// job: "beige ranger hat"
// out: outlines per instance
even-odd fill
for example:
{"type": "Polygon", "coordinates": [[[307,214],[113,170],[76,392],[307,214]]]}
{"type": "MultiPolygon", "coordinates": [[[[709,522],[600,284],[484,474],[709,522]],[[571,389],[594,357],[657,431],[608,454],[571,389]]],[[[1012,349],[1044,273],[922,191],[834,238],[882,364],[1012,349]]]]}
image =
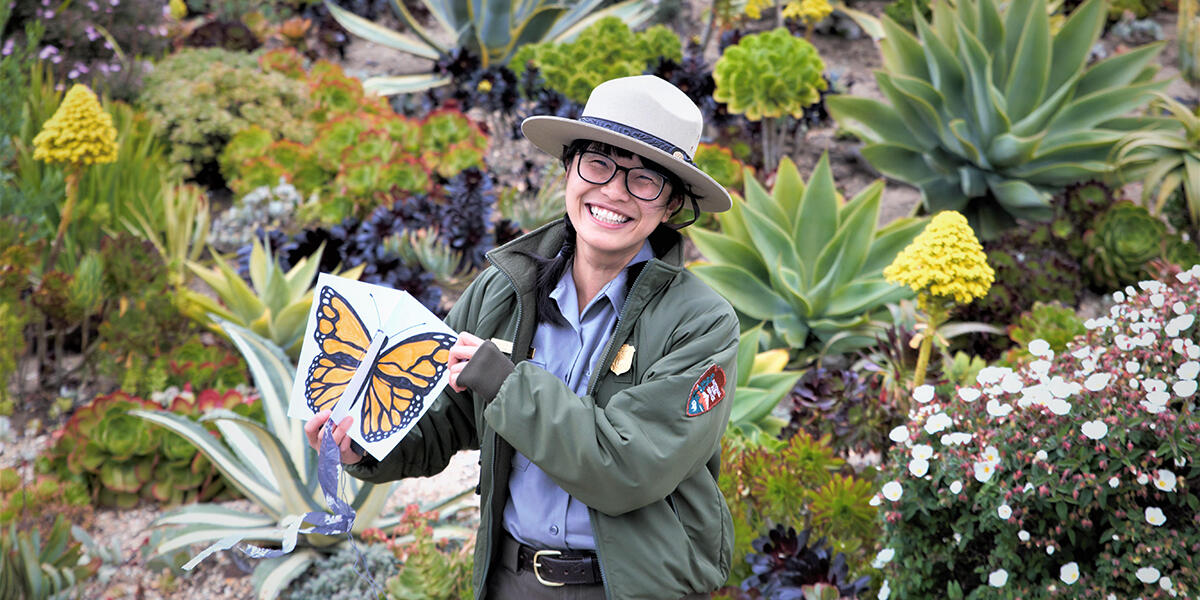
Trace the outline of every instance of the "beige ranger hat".
{"type": "Polygon", "coordinates": [[[523,121],[521,127],[524,136],[541,150],[560,159],[565,146],[577,139],[586,139],[609,144],[632,152],[662,165],[684,181],[698,198],[698,209],[707,212],[721,212],[730,209],[731,199],[726,189],[694,164],[693,159],[703,128],[703,118],[700,110],[686,94],[670,83],[655,76],[644,75],[613,79],[602,83],[593,90],[579,120],[550,116],[532,116],[523,121]]]}

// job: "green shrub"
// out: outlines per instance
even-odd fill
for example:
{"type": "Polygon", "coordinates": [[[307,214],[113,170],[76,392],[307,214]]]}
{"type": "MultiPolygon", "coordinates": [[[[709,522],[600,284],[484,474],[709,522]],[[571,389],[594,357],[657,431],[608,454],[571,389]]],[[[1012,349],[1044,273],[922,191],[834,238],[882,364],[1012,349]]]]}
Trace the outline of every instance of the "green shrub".
{"type": "Polygon", "coordinates": [[[1136,18],[1145,18],[1150,16],[1161,8],[1164,4],[1163,0],[1111,0],[1108,9],[1108,16],[1110,21],[1120,20],[1126,11],[1132,12],[1136,18]]]}
{"type": "Polygon", "coordinates": [[[730,149],[712,144],[700,143],[693,160],[697,166],[723,186],[732,191],[741,190],[744,184],[744,174],[748,168],[750,176],[754,175],[753,169],[737,159],[730,149]]]}
{"type": "Polygon", "coordinates": [[[472,579],[474,536],[461,540],[436,539],[434,527],[439,521],[437,511],[421,512],[414,503],[406,507],[398,525],[388,533],[374,529],[363,536],[382,544],[393,552],[402,563],[397,574],[386,581],[388,600],[422,600],[429,598],[469,600],[473,597],[472,579]]]}
{"type": "Polygon", "coordinates": [[[572,41],[564,43],[546,42],[521,46],[508,64],[519,80],[530,63],[537,68],[547,87],[578,103],[585,103],[592,90],[601,83],[610,79],[641,74],[660,58],[682,61],[682,45],[677,35],[663,25],[657,25],[637,33],[632,32],[627,24],[618,17],[607,17],[597,21],[584,30],[572,41]]]}
{"type": "Polygon", "coordinates": [[[19,531],[15,524],[0,532],[0,597],[28,600],[46,600],[56,597],[91,577],[96,571],[98,564],[81,560],[83,556],[83,545],[71,538],[71,523],[60,514],[55,519],[52,527],[44,534],[36,529],[19,531]]]}
{"type": "Polygon", "coordinates": [[[827,438],[815,439],[802,430],[785,441],[762,446],[738,443],[736,436],[725,440],[719,485],[733,515],[734,529],[734,546],[732,568],[728,584],[735,585],[750,574],[750,567],[745,561],[753,539],[761,532],[776,524],[788,524],[812,530],[814,535],[828,537],[833,548],[847,554],[853,570],[865,564],[867,554],[875,545],[878,532],[876,509],[869,504],[871,497],[871,472],[859,476],[846,474],[845,462],[835,457],[827,438]]]}
{"type": "Polygon", "coordinates": [[[1031,309],[1021,314],[1017,321],[1008,327],[1008,336],[1017,345],[1006,355],[1006,362],[1010,367],[1034,358],[1027,348],[1032,341],[1039,339],[1045,341],[1053,352],[1061,353],[1076,336],[1086,333],[1086,329],[1074,309],[1057,302],[1045,303],[1036,301],[1031,309]]]}
{"type": "Polygon", "coordinates": [[[170,142],[170,162],[181,166],[184,175],[193,176],[217,160],[227,142],[238,132],[254,123],[275,135],[297,140],[305,140],[311,133],[301,118],[312,106],[305,84],[278,73],[263,73],[252,55],[214,49],[186,49],[172,55],[159,63],[146,81],[146,87],[139,98],[139,103],[147,112],[163,138],[170,142]],[[180,98],[181,90],[186,90],[187,98],[180,98]]]}
{"type": "Polygon", "coordinates": [[[1198,267],[1165,284],[1148,280],[1113,295],[1116,303],[1105,316],[1084,322],[1089,332],[1056,354],[1043,342],[1031,342],[1029,351],[1039,358],[1018,371],[993,366],[978,374],[978,384],[944,395],[921,393],[909,424],[892,432],[893,446],[883,475],[884,539],[880,562],[887,558],[887,587],[895,598],[1048,598],[1059,594],[1084,599],[1195,597],[1200,583],[1194,560],[1200,537],[1193,518],[1200,501],[1193,484],[1200,471],[1194,460],[1200,448],[1200,429],[1195,410],[1196,377],[1200,369],[1200,336],[1191,307],[1200,288],[1198,267]]]}
{"type": "Polygon", "coordinates": [[[916,24],[914,20],[914,10],[925,20],[929,20],[932,14],[929,0],[893,0],[884,8],[884,14],[895,22],[911,32],[916,32],[916,24]]]}

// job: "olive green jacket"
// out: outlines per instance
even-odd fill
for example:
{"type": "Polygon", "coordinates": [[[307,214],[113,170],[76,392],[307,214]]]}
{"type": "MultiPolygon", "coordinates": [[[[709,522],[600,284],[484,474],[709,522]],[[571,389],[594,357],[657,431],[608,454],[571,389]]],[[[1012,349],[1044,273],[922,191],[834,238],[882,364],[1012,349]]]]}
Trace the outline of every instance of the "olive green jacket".
{"type": "MultiPolygon", "coordinates": [[[[613,335],[594,366],[586,396],[578,396],[555,376],[524,360],[499,372],[494,399],[473,384],[465,394],[447,389],[395,450],[382,462],[368,456],[347,471],[372,483],[435,474],[443,470],[454,453],[467,448],[481,448],[481,519],[475,553],[475,598],[482,598],[501,534],[513,450],[519,450],[573,497],[588,506],[607,597],[675,599],[716,589],[728,578],[733,543],[731,515],[717,485],[721,440],[731,411],[739,325],[731,305],[682,267],[681,236],[662,226],[649,239],[657,257],[647,262],[633,280],[613,335]],[[688,416],[689,397],[694,399],[700,378],[715,366],[725,371],[725,397],[701,414],[688,416]],[[623,344],[634,347],[631,369],[610,368],[623,344]]],[[[446,323],[456,330],[513,342],[513,356],[527,357],[536,326],[535,265],[524,252],[553,257],[560,248],[565,228],[557,221],[488,253],[492,265],[474,281],[448,315],[446,323]]]]}

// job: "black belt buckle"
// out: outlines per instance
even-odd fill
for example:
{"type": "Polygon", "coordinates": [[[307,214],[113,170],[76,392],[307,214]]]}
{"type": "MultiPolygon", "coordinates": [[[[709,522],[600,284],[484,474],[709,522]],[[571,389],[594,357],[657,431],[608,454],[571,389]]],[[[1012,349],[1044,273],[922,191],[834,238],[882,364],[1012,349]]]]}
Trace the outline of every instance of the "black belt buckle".
{"type": "Polygon", "coordinates": [[[547,587],[560,587],[564,585],[563,583],[549,581],[543,578],[539,571],[540,565],[540,559],[545,556],[560,556],[561,552],[557,550],[539,550],[534,553],[532,561],[533,571],[538,582],[547,587]]]}

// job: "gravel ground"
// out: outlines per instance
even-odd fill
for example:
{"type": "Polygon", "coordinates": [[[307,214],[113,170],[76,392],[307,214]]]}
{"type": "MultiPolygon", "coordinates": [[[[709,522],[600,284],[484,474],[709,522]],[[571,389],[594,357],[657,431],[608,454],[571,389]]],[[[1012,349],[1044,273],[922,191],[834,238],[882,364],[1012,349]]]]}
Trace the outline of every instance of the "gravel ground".
{"type": "MultiPolygon", "coordinates": [[[[252,579],[226,552],[217,553],[200,564],[190,574],[176,578],[167,572],[148,569],[142,550],[148,544],[152,521],[165,510],[154,504],[143,504],[131,510],[97,509],[88,534],[108,548],[115,543],[120,549],[123,563],[105,566],[97,576],[80,588],[78,597],[90,600],[130,599],[143,600],[217,600],[254,598],[252,579]]],[[[424,506],[474,487],[478,479],[478,451],[458,453],[444,472],[434,477],[407,479],[393,492],[384,513],[401,510],[411,502],[424,506]]],[[[49,434],[0,440],[0,467],[16,467],[26,480],[33,478],[32,461],[51,443],[49,434]]],[[[248,512],[259,512],[249,500],[226,502],[227,507],[248,512]]],[[[477,507],[477,497],[471,494],[470,499],[477,507]]]]}

